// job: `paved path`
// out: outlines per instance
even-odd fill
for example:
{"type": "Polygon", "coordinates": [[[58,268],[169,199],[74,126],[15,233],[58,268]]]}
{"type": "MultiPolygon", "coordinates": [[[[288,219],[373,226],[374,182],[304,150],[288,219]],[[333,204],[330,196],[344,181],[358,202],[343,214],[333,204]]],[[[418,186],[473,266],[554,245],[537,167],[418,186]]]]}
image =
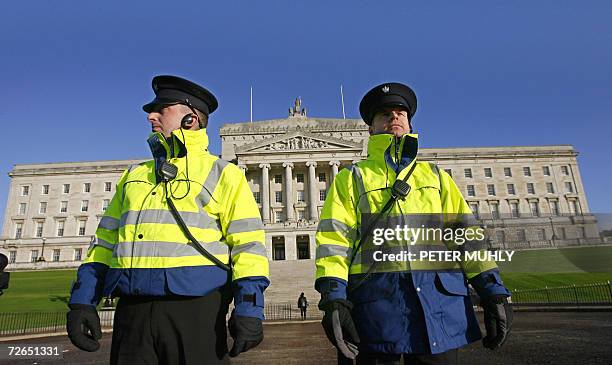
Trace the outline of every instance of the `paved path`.
{"type": "MultiPolygon", "coordinates": [[[[515,314],[515,324],[510,338],[501,351],[494,352],[486,350],[477,342],[460,350],[461,364],[513,365],[532,364],[612,364],[612,312],[550,312],[544,313],[520,312],[515,314]]],[[[232,360],[231,364],[249,365],[254,364],[315,364],[320,365],[335,364],[335,351],[327,341],[319,323],[265,324],[266,339],[259,347],[232,360]]],[[[29,344],[57,344],[65,347],[64,359],[60,362],[38,360],[37,364],[107,364],[111,335],[107,333],[102,340],[102,349],[94,354],[77,351],[64,336],[15,341],[10,343],[29,344]]],[[[3,364],[35,364],[34,360],[0,361],[3,364]]]]}

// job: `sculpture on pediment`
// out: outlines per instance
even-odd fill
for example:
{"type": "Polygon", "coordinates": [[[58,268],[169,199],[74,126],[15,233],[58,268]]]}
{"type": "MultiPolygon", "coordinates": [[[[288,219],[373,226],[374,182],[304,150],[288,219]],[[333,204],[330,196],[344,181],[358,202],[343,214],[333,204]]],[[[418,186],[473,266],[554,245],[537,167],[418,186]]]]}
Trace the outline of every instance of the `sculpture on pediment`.
{"type": "Polygon", "coordinates": [[[331,147],[327,141],[319,141],[311,138],[305,137],[295,137],[290,139],[273,143],[265,147],[266,150],[276,151],[287,150],[315,149],[323,149],[331,147]]]}
{"type": "Polygon", "coordinates": [[[306,112],[305,108],[302,108],[301,105],[302,102],[300,97],[299,97],[295,99],[295,100],[293,108],[289,108],[289,116],[292,117],[304,117],[306,116],[306,112]]]}

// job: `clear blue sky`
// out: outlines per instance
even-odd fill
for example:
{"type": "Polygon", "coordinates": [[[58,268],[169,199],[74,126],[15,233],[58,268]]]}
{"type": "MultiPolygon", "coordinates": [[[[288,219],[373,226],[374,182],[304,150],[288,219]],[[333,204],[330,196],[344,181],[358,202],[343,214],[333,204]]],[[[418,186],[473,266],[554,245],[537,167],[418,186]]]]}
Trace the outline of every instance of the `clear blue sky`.
{"type": "Polygon", "coordinates": [[[132,2],[7,1],[3,6],[0,28],[0,124],[3,130],[0,170],[0,215],[4,211],[9,180],[7,175],[13,164],[148,157],[146,138],[150,130],[140,106],[153,97],[149,82],[155,74],[177,74],[194,80],[210,88],[220,100],[220,109],[213,114],[209,128],[213,152],[220,153],[220,142],[216,132],[223,123],[249,120],[249,85],[254,86],[254,120],[283,118],[296,96],[301,96],[310,116],[341,117],[339,85],[344,84],[347,118],[358,118],[358,104],[363,93],[379,82],[398,81],[412,85],[419,96],[419,109],[414,121],[424,147],[573,144],[578,152],[581,171],[592,212],[610,212],[612,207],[610,155],[612,142],[612,1],[452,1],[426,2],[406,1],[306,1],[145,2],[135,6],[132,2]]]}

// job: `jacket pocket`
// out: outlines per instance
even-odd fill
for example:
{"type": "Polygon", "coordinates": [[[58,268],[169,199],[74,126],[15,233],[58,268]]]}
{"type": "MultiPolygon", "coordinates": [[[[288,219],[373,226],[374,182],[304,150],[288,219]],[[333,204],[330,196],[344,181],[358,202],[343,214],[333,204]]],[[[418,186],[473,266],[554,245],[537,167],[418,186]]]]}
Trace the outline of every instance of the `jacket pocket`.
{"type": "Polygon", "coordinates": [[[468,286],[463,273],[457,272],[436,272],[436,286],[440,292],[450,295],[456,295],[467,296],[469,293],[468,286]]]}

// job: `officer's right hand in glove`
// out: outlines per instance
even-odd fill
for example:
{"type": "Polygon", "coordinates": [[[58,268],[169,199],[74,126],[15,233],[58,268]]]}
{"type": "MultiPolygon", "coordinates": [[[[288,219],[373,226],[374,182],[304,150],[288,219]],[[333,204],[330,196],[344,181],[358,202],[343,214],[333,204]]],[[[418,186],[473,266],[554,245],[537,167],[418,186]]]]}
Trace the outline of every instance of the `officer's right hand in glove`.
{"type": "Polygon", "coordinates": [[[483,340],[484,347],[495,350],[501,347],[506,340],[511,328],[513,320],[513,311],[505,295],[494,295],[490,297],[482,300],[481,305],[484,311],[484,317],[486,332],[487,333],[483,340]]]}
{"type": "Polygon", "coordinates": [[[229,357],[236,357],[241,353],[255,347],[261,343],[264,337],[263,334],[263,328],[261,319],[253,317],[237,316],[233,311],[228,324],[229,328],[230,334],[234,340],[233,346],[229,353],[229,357]]]}
{"type": "Polygon", "coordinates": [[[70,304],[69,306],[70,310],[67,315],[67,330],[69,339],[75,346],[84,351],[93,352],[98,350],[100,346],[98,341],[102,336],[100,320],[97,312],[94,306],[82,304],[70,304]]]}
{"type": "Polygon", "coordinates": [[[337,299],[328,302],[319,309],[326,311],[322,321],[322,325],[329,340],[346,358],[355,359],[358,353],[358,345],[360,341],[358,334],[350,313],[352,305],[349,301],[342,299],[337,299]]]}

